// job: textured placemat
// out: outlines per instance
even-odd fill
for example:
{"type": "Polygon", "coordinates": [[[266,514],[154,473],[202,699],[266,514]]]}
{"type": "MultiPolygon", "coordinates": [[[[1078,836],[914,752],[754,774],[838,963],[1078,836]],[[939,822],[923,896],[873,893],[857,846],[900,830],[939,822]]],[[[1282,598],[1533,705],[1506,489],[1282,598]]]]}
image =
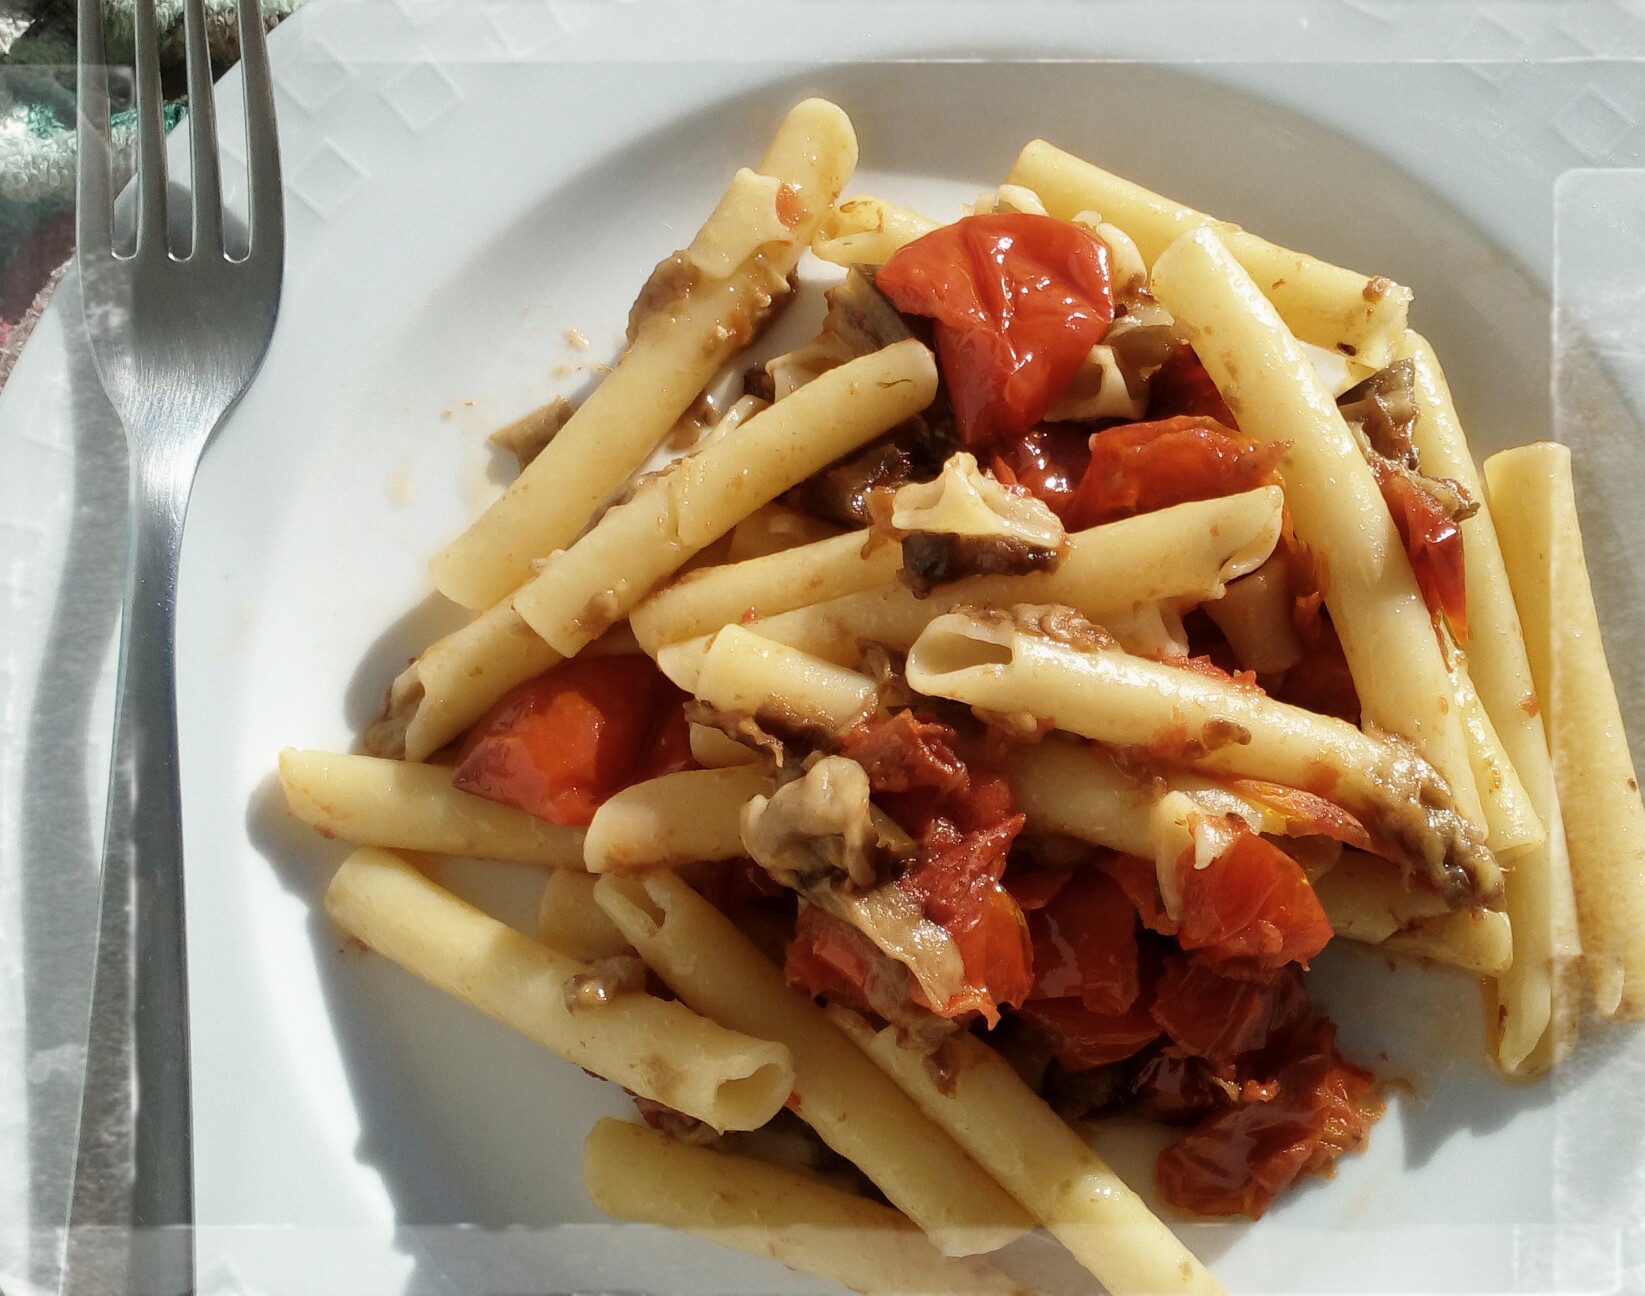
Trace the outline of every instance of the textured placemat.
{"type": "MultiPolygon", "coordinates": [[[[75,0],[0,0],[0,388],[72,253],[75,156],[75,0]]],[[[163,84],[168,95],[165,112],[168,130],[182,116],[184,75],[183,0],[157,0],[163,84]]],[[[239,51],[235,0],[204,0],[214,77],[219,76],[236,61],[239,51]]],[[[133,113],[128,103],[129,85],[118,74],[111,79],[112,138],[116,151],[116,184],[123,183],[131,168],[133,113]]],[[[130,63],[134,0],[104,0],[106,50],[112,65],[130,63]]],[[[272,28],[302,0],[260,0],[266,26],[272,28]]]]}

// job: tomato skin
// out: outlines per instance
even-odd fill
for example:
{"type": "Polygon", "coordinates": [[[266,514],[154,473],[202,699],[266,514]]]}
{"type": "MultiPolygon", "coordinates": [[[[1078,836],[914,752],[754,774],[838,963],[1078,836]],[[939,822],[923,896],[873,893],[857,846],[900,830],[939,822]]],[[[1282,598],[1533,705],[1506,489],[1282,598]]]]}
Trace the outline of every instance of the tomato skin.
{"type": "Polygon", "coordinates": [[[846,732],[841,739],[839,754],[863,766],[875,795],[907,792],[917,788],[929,789],[940,797],[959,790],[967,777],[967,770],[953,749],[959,738],[953,728],[915,714],[912,710],[902,710],[889,718],[865,720],[846,732]]]}
{"type": "Polygon", "coordinates": [[[1094,1012],[1077,998],[1033,999],[1022,1006],[1021,1014],[1050,1035],[1057,1048],[1057,1060],[1066,1070],[1076,1072],[1121,1061],[1134,1055],[1160,1037],[1160,1030],[1143,998],[1122,1013],[1112,1014],[1094,1012]]]}
{"type": "Polygon", "coordinates": [[[1020,485],[1048,505],[1059,518],[1064,518],[1091,460],[1089,427],[1071,424],[1041,424],[1019,437],[1001,441],[995,449],[991,467],[995,478],[1007,485],[1020,485]]]}
{"type": "Polygon", "coordinates": [[[1468,639],[1463,535],[1459,524],[1434,497],[1422,489],[1410,476],[1387,468],[1373,460],[1373,469],[1382,495],[1404,545],[1425,604],[1435,613],[1443,612],[1458,642],[1468,639]]]}
{"type": "Polygon", "coordinates": [[[1177,924],[1165,911],[1155,862],[1141,857],[1113,852],[1099,860],[1099,867],[1118,884],[1137,912],[1143,926],[1150,931],[1167,936],[1176,935],[1177,924]]]}
{"type": "Polygon", "coordinates": [[[1328,1021],[1318,1021],[1301,1033],[1271,1084],[1243,1087],[1239,1100],[1206,1117],[1192,1132],[1160,1154],[1155,1172],[1162,1196],[1176,1206],[1203,1215],[1260,1217],[1278,1194],[1305,1173],[1329,1174],[1339,1156],[1362,1145],[1371,1125],[1380,1117],[1384,1105],[1371,1074],[1344,1061],[1334,1047],[1335,1030],[1328,1021]]]}
{"type": "Polygon", "coordinates": [[[1124,1015],[1137,1001],[1140,991],[1140,975],[1137,912],[1118,883],[1100,870],[1088,867],[1077,872],[1047,906],[1032,915],[1028,924],[1033,939],[1034,999],[1077,998],[1090,1012],[1112,1016],[1124,1015]]]}
{"type": "Polygon", "coordinates": [[[1310,1011],[1308,996],[1296,968],[1289,968],[1263,981],[1227,976],[1196,954],[1167,954],[1155,988],[1150,1012],[1159,1029],[1170,1038],[1172,1055],[1203,1058],[1214,1067],[1225,1067],[1284,1042],[1304,1023],[1310,1011]]]}
{"type": "Polygon", "coordinates": [[[1077,225],[1043,216],[1005,213],[962,218],[909,243],[890,258],[875,276],[876,287],[901,311],[934,319],[937,355],[964,445],[975,447],[1025,432],[1036,424],[1066,388],[1091,347],[1101,341],[1114,317],[1108,251],[1102,241],[1077,225]]]}
{"type": "Polygon", "coordinates": [[[1197,1056],[1180,1056],[1169,1048],[1151,1050],[1137,1059],[1128,1082],[1128,1094],[1132,1111],[1158,1123],[1169,1125],[1192,1125],[1215,1110],[1225,1093],[1212,1082],[1210,1065],[1197,1056]]]}
{"type": "Polygon", "coordinates": [[[618,655],[575,659],[511,690],[470,731],[459,750],[452,784],[462,790],[525,810],[554,824],[587,825],[600,804],[624,787],[640,780],[690,767],[689,730],[683,711],[684,695],[643,655],[618,655]]]}
{"type": "Polygon", "coordinates": [[[1195,868],[1190,853],[1178,862],[1177,880],[1183,898],[1177,938],[1182,949],[1204,951],[1209,961],[1232,967],[1273,971],[1293,961],[1303,966],[1324,947],[1334,933],[1302,867],[1285,852],[1248,830],[1240,829],[1232,845],[1204,868],[1195,868]]]}
{"type": "Polygon", "coordinates": [[[1146,416],[1151,421],[1182,415],[1206,416],[1231,429],[1237,429],[1238,423],[1190,344],[1180,343],[1151,378],[1146,416]]]}
{"type": "Polygon", "coordinates": [[[871,968],[863,950],[867,939],[814,905],[801,909],[787,952],[784,971],[787,982],[813,997],[826,995],[834,1002],[861,1012],[872,1012],[864,986],[871,968]]]}
{"type": "Polygon", "coordinates": [[[1205,415],[1180,415],[1162,420],[1118,425],[1099,432],[1093,437],[1090,465],[1063,517],[1067,526],[1080,529],[1181,503],[1239,493],[1273,481],[1276,466],[1288,447],[1288,442],[1258,442],[1205,415]]]}

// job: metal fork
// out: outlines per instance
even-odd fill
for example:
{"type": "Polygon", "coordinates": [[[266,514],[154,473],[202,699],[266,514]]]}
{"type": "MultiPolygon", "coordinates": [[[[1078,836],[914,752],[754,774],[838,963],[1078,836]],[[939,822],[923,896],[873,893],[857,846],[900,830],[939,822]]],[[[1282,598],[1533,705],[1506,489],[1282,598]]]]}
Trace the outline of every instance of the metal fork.
{"type": "Polygon", "coordinates": [[[90,347],[104,388],[126,431],[130,462],[129,542],[91,1018],[64,1283],[65,1292],[193,1291],[193,1175],[181,816],[174,668],[174,608],[183,522],[196,467],[208,440],[257,373],[273,332],[283,271],[283,207],[271,81],[257,0],[238,0],[247,132],[249,252],[231,261],[227,252],[203,0],[185,0],[185,32],[192,188],[192,236],[186,250],[170,246],[168,181],[154,0],[135,4],[136,147],[135,246],[127,255],[115,235],[101,0],[78,0],[78,262],[90,347]]]}

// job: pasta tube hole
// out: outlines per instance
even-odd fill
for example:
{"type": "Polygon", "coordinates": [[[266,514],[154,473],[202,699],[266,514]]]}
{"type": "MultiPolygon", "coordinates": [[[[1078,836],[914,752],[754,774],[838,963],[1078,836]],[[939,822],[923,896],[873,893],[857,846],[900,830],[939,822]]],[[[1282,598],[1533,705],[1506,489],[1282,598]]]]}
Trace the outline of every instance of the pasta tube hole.
{"type": "Polygon", "coordinates": [[[974,669],[1009,665],[1014,657],[1010,642],[1001,643],[975,634],[977,627],[955,618],[961,624],[948,627],[936,621],[922,634],[909,653],[907,664],[911,675],[934,676],[950,675],[974,669]]]}
{"type": "Polygon", "coordinates": [[[725,1111],[729,1113],[757,1112],[770,1109],[773,1094],[780,1094],[782,1102],[788,1098],[787,1090],[792,1088],[792,1067],[773,1062],[761,1065],[745,1077],[726,1079],[720,1083],[718,1097],[725,1111]]]}

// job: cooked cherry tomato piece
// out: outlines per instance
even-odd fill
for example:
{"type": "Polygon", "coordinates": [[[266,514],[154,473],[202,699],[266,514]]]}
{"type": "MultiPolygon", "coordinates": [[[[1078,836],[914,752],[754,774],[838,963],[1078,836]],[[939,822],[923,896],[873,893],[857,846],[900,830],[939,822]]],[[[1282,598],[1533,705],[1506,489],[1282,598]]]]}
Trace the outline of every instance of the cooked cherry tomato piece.
{"type": "Polygon", "coordinates": [[[1251,1100],[1239,1101],[1207,1117],[1190,1133],[1160,1154],[1155,1171],[1162,1195],[1174,1205],[1202,1215],[1260,1217],[1278,1194],[1304,1174],[1330,1174],[1339,1156],[1361,1146],[1385,1106],[1371,1074],[1344,1061],[1334,1047],[1334,1026],[1320,1020],[1299,1039],[1295,1055],[1279,1070],[1275,1083],[1249,1087],[1251,1100]]]}
{"type": "Polygon", "coordinates": [[[1030,914],[1047,906],[1074,875],[1075,869],[1072,865],[1044,866],[1025,868],[1014,863],[1003,882],[1024,914],[1030,914]]]}
{"type": "Polygon", "coordinates": [[[1117,1016],[1132,1008],[1140,992],[1138,913],[1119,884],[1099,869],[1087,868],[1079,871],[1045,908],[1031,915],[1028,926],[1033,939],[1034,999],[1074,997],[1095,1013],[1117,1016]]]}
{"type": "Polygon", "coordinates": [[[954,751],[958,738],[953,728],[903,709],[888,718],[864,720],[842,736],[839,754],[863,766],[875,794],[907,792],[915,788],[929,789],[940,796],[957,791],[967,778],[967,770],[954,751]]]}
{"type": "Polygon", "coordinates": [[[1127,1085],[1132,1112],[1166,1125],[1192,1125],[1220,1106],[1227,1095],[1213,1080],[1211,1067],[1201,1057],[1179,1056],[1169,1048],[1156,1048],[1136,1058],[1127,1085]]]}
{"type": "Polygon", "coordinates": [[[1239,493],[1275,481],[1275,469],[1288,443],[1256,441],[1205,415],[1182,415],[1158,421],[1117,425],[1094,435],[1090,465],[1063,517],[1069,528],[1080,529],[1181,503],[1239,493]]]}
{"type": "Polygon", "coordinates": [[[1168,954],[1156,983],[1151,1011],[1156,1024],[1171,1039],[1173,1054],[1204,1058],[1215,1067],[1231,1063],[1285,1043],[1306,1020],[1312,1008],[1298,970],[1290,967],[1263,981],[1227,976],[1196,954],[1168,954]]]}
{"type": "Polygon", "coordinates": [[[870,961],[865,952],[867,940],[849,926],[814,906],[803,907],[786,951],[785,979],[812,997],[827,995],[831,1001],[859,1011],[871,1011],[864,988],[870,972],[870,961]]]}
{"type": "Polygon", "coordinates": [[[1458,642],[1468,638],[1464,560],[1464,538],[1459,524],[1436,498],[1403,473],[1392,471],[1377,471],[1378,484],[1403,543],[1424,601],[1433,613],[1443,612],[1458,642]]]}
{"type": "Polygon", "coordinates": [[[1232,844],[1207,866],[1198,869],[1190,856],[1178,863],[1177,879],[1182,898],[1177,939],[1183,950],[1202,950],[1211,961],[1270,971],[1295,961],[1303,966],[1324,947],[1333,934],[1329,921],[1301,866],[1285,852],[1252,832],[1240,829],[1232,844]]]}
{"type": "MultiPolygon", "coordinates": [[[[962,996],[958,1002],[931,1007],[944,1016],[979,1009],[991,1025],[997,1020],[996,1006],[1021,1004],[1033,987],[1032,950],[1025,918],[1008,891],[1000,883],[1010,846],[1025,820],[1021,814],[995,815],[993,824],[965,831],[946,818],[933,819],[924,836],[920,858],[898,882],[902,889],[919,903],[925,916],[948,931],[960,949],[968,986],[977,993],[962,996]]],[[[1005,784],[998,776],[973,776],[972,782],[1005,784]]]]}
{"type": "Polygon", "coordinates": [[[1119,885],[1137,912],[1144,927],[1151,931],[1168,936],[1177,934],[1177,924],[1165,911],[1160,891],[1156,862],[1142,857],[1114,852],[1102,857],[1098,866],[1119,885]]]}
{"type": "Polygon", "coordinates": [[[460,789],[519,808],[555,824],[587,825],[600,803],[633,782],[690,767],[689,733],[683,712],[684,695],[666,679],[649,658],[634,654],[573,659],[508,692],[469,733],[460,748],[452,782],[460,789]]]}
{"type": "Polygon", "coordinates": [[[993,475],[1004,484],[1021,486],[1046,503],[1059,518],[1064,516],[1089,465],[1091,457],[1089,427],[1070,424],[1043,424],[1029,430],[1020,437],[1004,440],[996,447],[992,462],[993,475]]]}
{"type": "Polygon", "coordinates": [[[1182,343],[1173,350],[1151,379],[1146,417],[1152,422],[1182,415],[1206,416],[1231,429],[1237,429],[1237,422],[1214,383],[1190,345],[1182,343]]]}
{"type": "Polygon", "coordinates": [[[1019,1013],[1050,1035],[1057,1050],[1056,1059],[1068,1071],[1080,1071],[1121,1061],[1132,1056],[1159,1038],[1161,1029],[1151,1016],[1147,1002],[1141,998],[1122,1014],[1095,1013],[1077,998],[1031,1000],[1022,1006],[1019,1013]]]}
{"type": "Polygon", "coordinates": [[[1005,213],[962,218],[909,243],[892,256],[874,277],[876,285],[900,311],[933,319],[939,363],[963,442],[971,448],[1021,434],[1035,426],[1067,387],[1092,346],[1101,341],[1113,318],[1108,248],[1080,226],[1043,216],[1005,213]]]}
{"type": "Polygon", "coordinates": [[[1373,850],[1372,837],[1360,820],[1343,808],[1314,793],[1263,780],[1234,779],[1227,782],[1231,790],[1278,812],[1286,819],[1286,836],[1325,836],[1362,850],[1373,850]]]}

